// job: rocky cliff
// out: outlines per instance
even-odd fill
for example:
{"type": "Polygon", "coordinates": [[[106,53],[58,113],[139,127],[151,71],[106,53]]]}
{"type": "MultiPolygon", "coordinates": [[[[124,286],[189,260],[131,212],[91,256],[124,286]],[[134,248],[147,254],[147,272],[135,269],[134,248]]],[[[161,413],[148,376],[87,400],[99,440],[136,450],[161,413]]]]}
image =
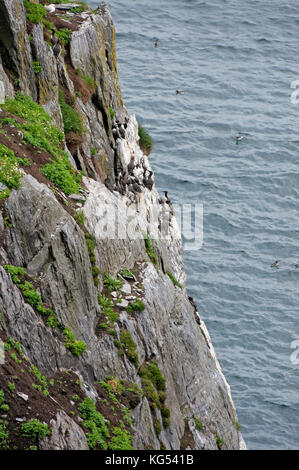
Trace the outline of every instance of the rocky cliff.
{"type": "Polygon", "coordinates": [[[94,12],[85,4],[55,2],[55,12],[44,8],[44,1],[0,0],[0,325],[0,337],[3,348],[0,370],[0,449],[237,449],[244,448],[230,391],[216,358],[207,330],[186,290],[180,233],[170,201],[159,197],[147,154],[140,139],[135,116],[127,113],[119,87],[116,60],[115,30],[107,5],[103,3],[94,12]]]}

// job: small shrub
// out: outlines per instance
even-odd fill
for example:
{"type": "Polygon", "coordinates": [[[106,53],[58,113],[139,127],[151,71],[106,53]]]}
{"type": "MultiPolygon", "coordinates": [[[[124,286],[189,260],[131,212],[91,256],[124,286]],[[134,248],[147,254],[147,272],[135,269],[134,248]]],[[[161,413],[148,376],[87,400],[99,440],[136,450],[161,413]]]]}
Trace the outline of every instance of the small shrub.
{"type": "Polygon", "coordinates": [[[71,30],[67,28],[61,28],[55,32],[56,35],[60,40],[63,45],[67,45],[69,42],[72,34],[72,30],[71,30]]]}
{"type": "Polygon", "coordinates": [[[97,154],[97,150],[94,146],[92,149],[91,147],[91,155],[94,156],[97,154]]]}
{"type": "Polygon", "coordinates": [[[140,139],[139,142],[140,148],[148,155],[149,155],[152,149],[153,145],[152,139],[151,138],[147,131],[139,124],[138,127],[138,134],[140,139]]]}
{"type": "Polygon", "coordinates": [[[3,190],[0,193],[0,200],[3,200],[9,197],[10,193],[10,192],[9,188],[7,188],[3,190]]]}
{"type": "Polygon", "coordinates": [[[41,423],[38,419],[32,419],[27,423],[22,423],[21,426],[21,431],[23,436],[28,437],[35,438],[33,439],[39,438],[43,438],[50,434],[50,431],[48,425],[46,424],[41,423]]]}
{"type": "Polygon", "coordinates": [[[166,273],[172,282],[174,286],[176,286],[180,288],[182,288],[182,286],[173,275],[173,274],[168,271],[166,272],[168,273],[166,273]]]}
{"type": "Polygon", "coordinates": [[[144,232],[143,233],[144,239],[146,252],[149,257],[151,261],[154,265],[155,267],[157,264],[157,258],[154,252],[151,241],[149,237],[149,235],[144,232]]]}
{"type": "Polygon", "coordinates": [[[118,427],[114,427],[112,432],[113,436],[109,444],[108,448],[112,450],[135,450],[132,446],[132,435],[127,430],[123,430],[118,427]]]}
{"type": "Polygon", "coordinates": [[[130,334],[129,331],[125,330],[121,330],[120,335],[120,339],[121,345],[125,352],[129,360],[134,364],[137,369],[139,361],[138,359],[138,355],[136,351],[136,344],[130,334]]]}
{"type": "Polygon", "coordinates": [[[115,111],[110,107],[109,106],[109,111],[111,120],[113,120],[113,119],[115,115],[115,111]]]}
{"type": "Polygon", "coordinates": [[[63,118],[64,129],[65,135],[72,131],[82,136],[83,126],[81,117],[78,112],[65,102],[65,97],[63,92],[61,88],[59,90],[59,102],[63,118]]]}
{"type": "Polygon", "coordinates": [[[195,418],[192,419],[194,419],[195,427],[196,429],[200,431],[201,430],[203,429],[203,424],[199,419],[195,418]]]}
{"type": "Polygon", "coordinates": [[[110,274],[106,273],[104,275],[104,287],[105,287],[110,291],[119,291],[123,285],[123,284],[122,280],[120,280],[113,278],[110,274]]]}
{"type": "Polygon", "coordinates": [[[11,393],[13,393],[15,390],[15,384],[9,381],[8,383],[8,387],[11,393]]]}
{"type": "Polygon", "coordinates": [[[123,269],[120,273],[121,276],[127,279],[134,279],[134,277],[133,273],[129,270],[125,268],[126,269],[123,269]]]}
{"type": "Polygon", "coordinates": [[[75,336],[69,328],[64,328],[63,333],[65,340],[65,347],[70,350],[73,355],[77,356],[81,356],[86,349],[86,344],[82,341],[76,340],[75,336]]]}
{"type": "Polygon", "coordinates": [[[5,450],[9,449],[9,444],[10,444],[8,431],[6,429],[6,423],[2,420],[0,420],[0,448],[1,450],[5,450]]]}
{"type": "Polygon", "coordinates": [[[9,406],[5,403],[5,400],[4,391],[0,389],[0,410],[5,412],[9,410],[9,406]]]}
{"type": "Polygon", "coordinates": [[[9,149],[4,145],[0,143],[0,181],[4,184],[9,188],[18,189],[21,181],[22,175],[19,170],[18,160],[13,151],[9,149]]]}
{"type": "Polygon", "coordinates": [[[39,74],[43,69],[43,68],[40,63],[39,61],[33,61],[33,69],[35,74],[39,74]]]}
{"type": "Polygon", "coordinates": [[[52,160],[52,162],[44,165],[41,170],[41,173],[44,175],[67,195],[79,192],[80,184],[82,178],[81,174],[76,175],[75,171],[70,164],[67,158],[63,157],[56,161],[52,160]]]}
{"type": "Polygon", "coordinates": [[[36,4],[32,3],[28,0],[24,0],[24,6],[26,9],[27,15],[27,19],[33,23],[38,24],[46,15],[47,17],[47,12],[43,6],[39,4],[36,4]]]}
{"type": "Polygon", "coordinates": [[[127,312],[131,314],[136,311],[140,312],[144,310],[145,309],[145,305],[144,304],[140,299],[136,299],[135,301],[131,302],[129,306],[126,309],[127,312]]]}
{"type": "Polygon", "coordinates": [[[85,218],[84,213],[81,211],[77,211],[75,215],[75,219],[80,225],[84,226],[85,218]]]}
{"type": "Polygon", "coordinates": [[[24,268],[12,266],[13,265],[3,265],[4,269],[10,274],[14,283],[17,284],[21,283],[21,281],[19,278],[19,276],[24,276],[25,272],[24,268]]]}
{"type": "Polygon", "coordinates": [[[86,398],[78,407],[82,418],[84,419],[83,425],[87,429],[92,432],[87,433],[86,436],[88,444],[91,449],[95,449],[98,445],[101,449],[106,450],[107,446],[106,440],[109,436],[109,432],[107,427],[105,423],[104,417],[96,410],[96,407],[92,399],[86,398]]]}
{"type": "Polygon", "coordinates": [[[224,443],[223,439],[217,435],[215,437],[217,446],[219,450],[221,450],[224,443]]]}

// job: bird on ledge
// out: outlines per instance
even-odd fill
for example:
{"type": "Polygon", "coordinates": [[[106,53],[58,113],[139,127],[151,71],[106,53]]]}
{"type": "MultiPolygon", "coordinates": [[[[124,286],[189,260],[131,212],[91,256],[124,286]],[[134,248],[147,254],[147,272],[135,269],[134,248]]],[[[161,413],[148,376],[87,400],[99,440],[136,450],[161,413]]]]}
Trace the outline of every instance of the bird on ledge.
{"type": "Polygon", "coordinates": [[[54,13],[56,8],[55,9],[55,5],[53,4],[48,4],[50,5],[45,5],[44,7],[47,12],[50,13],[54,13]]]}

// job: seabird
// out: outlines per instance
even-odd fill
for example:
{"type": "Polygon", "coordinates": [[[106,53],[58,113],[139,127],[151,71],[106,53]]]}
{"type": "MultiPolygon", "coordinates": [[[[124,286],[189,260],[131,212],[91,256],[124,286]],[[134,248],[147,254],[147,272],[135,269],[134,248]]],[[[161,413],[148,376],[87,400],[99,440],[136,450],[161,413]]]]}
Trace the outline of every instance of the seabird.
{"type": "Polygon", "coordinates": [[[144,171],[144,177],[143,181],[144,185],[147,189],[152,190],[152,189],[154,182],[153,177],[152,179],[153,172],[151,171],[149,171],[149,175],[147,179],[146,176],[146,171],[144,171]]]}
{"type": "Polygon", "coordinates": [[[112,131],[115,141],[117,138],[121,138],[121,137],[118,127],[112,127],[112,131]]]}
{"type": "Polygon", "coordinates": [[[56,8],[55,9],[55,5],[53,4],[48,4],[50,5],[45,5],[44,7],[47,12],[50,13],[54,13],[56,8]]]}
{"type": "Polygon", "coordinates": [[[184,91],[182,90],[176,90],[176,94],[184,94],[184,91]]]}
{"type": "Polygon", "coordinates": [[[132,156],[129,164],[128,165],[128,171],[130,175],[133,171],[135,167],[134,160],[134,156],[132,156]]]}
{"type": "Polygon", "coordinates": [[[53,45],[56,45],[59,41],[59,40],[57,36],[53,33],[52,32],[51,41],[53,45]]]}
{"type": "Polygon", "coordinates": [[[236,144],[240,143],[238,142],[240,141],[245,137],[241,135],[237,135],[239,136],[236,136],[236,144]]]}
{"type": "Polygon", "coordinates": [[[122,138],[125,139],[125,129],[122,123],[119,127],[119,132],[122,138]]]}
{"type": "Polygon", "coordinates": [[[168,196],[168,191],[164,191],[166,201],[165,202],[169,205],[171,205],[171,202],[168,196]]]}
{"type": "Polygon", "coordinates": [[[60,54],[61,50],[61,47],[59,43],[58,42],[54,45],[53,50],[54,54],[56,57],[60,54]]]}
{"type": "Polygon", "coordinates": [[[279,262],[277,259],[275,262],[271,264],[271,267],[277,267],[279,262]]]}
{"type": "Polygon", "coordinates": [[[159,43],[159,39],[156,39],[154,44],[155,46],[156,47],[157,47],[159,43]]]}

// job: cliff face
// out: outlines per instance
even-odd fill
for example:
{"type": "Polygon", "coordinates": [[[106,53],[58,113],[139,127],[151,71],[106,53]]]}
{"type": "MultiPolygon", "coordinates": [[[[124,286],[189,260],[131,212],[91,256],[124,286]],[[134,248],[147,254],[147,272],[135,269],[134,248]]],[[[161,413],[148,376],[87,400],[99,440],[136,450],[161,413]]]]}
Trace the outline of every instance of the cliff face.
{"type": "Polygon", "coordinates": [[[75,4],[71,9],[59,3],[54,13],[46,14],[39,4],[20,0],[0,0],[0,121],[1,125],[0,140],[0,335],[5,347],[5,362],[0,368],[0,422],[4,435],[0,448],[28,448],[33,445],[42,449],[132,448],[139,449],[238,449],[244,447],[228,385],[221,371],[206,329],[186,291],[180,234],[170,206],[161,200],[151,179],[149,159],[139,146],[138,125],[134,115],[129,116],[123,103],[116,68],[115,30],[107,7],[103,2],[96,11],[75,4]],[[107,230],[114,227],[116,210],[118,215],[118,232],[108,235],[107,230]],[[133,180],[125,182],[130,175],[140,182],[138,191],[133,180]],[[167,235],[162,231],[166,220],[170,220],[167,235]],[[133,227],[127,232],[126,212],[133,227]]]}

